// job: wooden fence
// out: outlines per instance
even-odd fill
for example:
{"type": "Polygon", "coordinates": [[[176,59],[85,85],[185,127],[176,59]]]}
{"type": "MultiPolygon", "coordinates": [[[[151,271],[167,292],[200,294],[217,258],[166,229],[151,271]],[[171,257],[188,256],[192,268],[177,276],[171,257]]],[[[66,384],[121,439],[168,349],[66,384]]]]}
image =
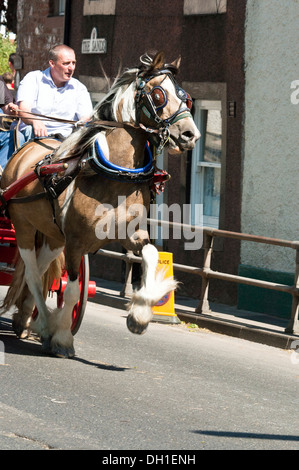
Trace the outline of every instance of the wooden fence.
{"type": "MultiPolygon", "coordinates": [[[[217,279],[288,293],[292,296],[291,318],[285,332],[290,334],[299,333],[299,324],[298,320],[299,306],[299,241],[290,241],[259,236],[204,227],[199,227],[153,219],[147,219],[150,224],[158,226],[170,226],[174,228],[187,228],[193,231],[201,231],[203,234],[203,242],[204,254],[203,267],[198,267],[190,266],[174,263],[173,266],[174,271],[179,271],[201,276],[202,280],[201,296],[197,307],[195,311],[198,314],[209,311],[209,305],[208,296],[210,279],[217,279]],[[290,248],[295,250],[295,269],[294,282],[293,286],[287,285],[220,272],[211,270],[211,260],[213,249],[213,242],[216,237],[229,238],[238,240],[290,248]]],[[[132,292],[132,269],[134,263],[141,263],[141,258],[130,252],[125,254],[101,249],[97,253],[102,256],[123,260],[126,264],[126,271],[124,287],[121,293],[122,296],[130,296],[132,292]]]]}

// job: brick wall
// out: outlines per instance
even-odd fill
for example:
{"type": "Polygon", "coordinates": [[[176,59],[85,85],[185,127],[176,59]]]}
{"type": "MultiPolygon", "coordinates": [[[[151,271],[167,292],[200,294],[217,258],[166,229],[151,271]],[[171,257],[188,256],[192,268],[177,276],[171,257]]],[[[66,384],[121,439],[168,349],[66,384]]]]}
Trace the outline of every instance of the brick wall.
{"type": "Polygon", "coordinates": [[[30,2],[23,0],[19,0],[17,13],[18,23],[18,30],[17,34],[18,38],[17,52],[23,57],[23,68],[21,71],[21,78],[30,71],[39,69],[42,70],[48,66],[48,50],[54,45],[63,42],[64,32],[64,17],[54,16],[49,16],[49,0],[31,0],[30,2]]]}

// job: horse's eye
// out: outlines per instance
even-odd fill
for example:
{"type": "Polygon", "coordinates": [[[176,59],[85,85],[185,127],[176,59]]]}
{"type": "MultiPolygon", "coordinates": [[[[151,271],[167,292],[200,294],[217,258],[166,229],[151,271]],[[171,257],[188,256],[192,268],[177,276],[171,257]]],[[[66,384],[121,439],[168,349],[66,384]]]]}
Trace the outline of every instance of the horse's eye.
{"type": "Polygon", "coordinates": [[[164,91],[159,87],[155,87],[151,92],[151,97],[156,108],[161,108],[165,106],[167,101],[166,95],[164,91]]]}

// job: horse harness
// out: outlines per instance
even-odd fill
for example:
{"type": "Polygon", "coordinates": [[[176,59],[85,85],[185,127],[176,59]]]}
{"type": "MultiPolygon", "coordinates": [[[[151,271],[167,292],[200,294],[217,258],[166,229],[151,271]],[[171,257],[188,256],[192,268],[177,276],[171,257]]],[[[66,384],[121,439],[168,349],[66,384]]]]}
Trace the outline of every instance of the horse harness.
{"type": "Polygon", "coordinates": [[[145,76],[141,72],[137,78],[137,91],[135,100],[136,102],[136,115],[139,126],[147,132],[159,134],[160,142],[157,153],[160,153],[165,145],[169,137],[169,126],[186,117],[191,116],[192,100],[191,96],[182,88],[179,85],[175,79],[171,69],[164,68],[157,71],[149,76],[145,76]],[[166,106],[168,101],[166,92],[161,85],[167,77],[171,80],[174,86],[176,95],[182,102],[176,112],[166,119],[162,119],[158,113],[166,106]],[[149,81],[156,77],[161,75],[165,75],[159,85],[155,86],[148,92],[146,88],[149,81]],[[140,123],[142,113],[148,118],[153,120],[157,127],[158,128],[152,128],[146,127],[140,123]]]}
{"type": "MultiPolygon", "coordinates": [[[[152,182],[152,189],[158,193],[159,190],[163,191],[165,182],[171,177],[166,171],[156,168],[149,146],[146,146],[146,162],[143,168],[132,169],[121,167],[112,163],[106,159],[98,141],[96,140],[93,146],[89,149],[89,154],[87,158],[75,157],[65,161],[66,165],[65,170],[63,175],[55,174],[44,176],[40,175],[40,168],[44,165],[50,165],[56,152],[56,149],[43,142],[43,138],[33,138],[34,142],[52,151],[36,164],[34,170],[40,182],[43,187],[43,191],[29,196],[11,198],[8,202],[17,203],[23,203],[30,202],[46,197],[50,202],[53,209],[54,218],[55,218],[54,207],[54,200],[58,198],[78,175],[88,162],[93,171],[107,178],[116,180],[121,182],[132,183],[152,182]]],[[[114,123],[101,121],[101,125],[106,125],[110,127],[121,123],[114,123]]],[[[120,125],[114,127],[121,127],[120,125]]]]}
{"type": "MultiPolygon", "coordinates": [[[[99,125],[110,128],[127,126],[140,128],[150,134],[156,134],[160,138],[160,142],[157,153],[161,152],[169,137],[169,126],[182,119],[191,115],[192,100],[189,94],[179,86],[170,69],[165,68],[157,71],[151,75],[147,76],[140,72],[137,78],[136,108],[137,126],[131,124],[107,121],[91,121],[85,124],[91,126],[99,125]],[[172,82],[177,96],[182,102],[177,111],[166,119],[162,119],[157,113],[167,105],[167,94],[161,85],[168,76],[172,82]],[[159,75],[165,75],[160,84],[147,91],[146,86],[149,81],[159,75]],[[153,120],[157,127],[152,128],[144,126],[140,121],[141,113],[153,120]]],[[[144,167],[136,169],[124,168],[109,162],[105,157],[97,140],[91,148],[87,160],[76,157],[69,160],[63,176],[53,175],[41,176],[39,170],[42,165],[51,163],[56,150],[43,142],[41,137],[32,140],[52,151],[37,163],[34,170],[43,187],[43,192],[28,196],[9,199],[13,203],[31,202],[46,197],[51,203],[55,220],[54,202],[77,176],[87,161],[95,172],[111,179],[115,179],[124,182],[132,182],[136,183],[152,181],[152,189],[159,193],[159,190],[163,191],[165,182],[171,177],[168,173],[155,167],[149,147],[147,145],[147,160],[144,167]]],[[[39,118],[47,118],[47,116],[39,116],[39,118]]]]}

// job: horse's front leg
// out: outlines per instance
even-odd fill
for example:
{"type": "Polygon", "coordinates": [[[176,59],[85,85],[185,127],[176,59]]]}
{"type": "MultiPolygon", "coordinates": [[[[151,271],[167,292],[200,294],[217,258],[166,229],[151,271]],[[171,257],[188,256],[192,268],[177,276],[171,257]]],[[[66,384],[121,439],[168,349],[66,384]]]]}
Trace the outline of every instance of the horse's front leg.
{"type": "Polygon", "coordinates": [[[76,261],[71,263],[67,254],[67,249],[66,251],[67,283],[63,297],[64,303],[62,308],[58,308],[54,310],[51,316],[51,331],[54,331],[51,341],[51,353],[59,357],[68,358],[72,358],[75,354],[73,343],[73,336],[71,330],[73,309],[80,296],[80,291],[78,275],[81,257],[76,256],[76,261]]]}

